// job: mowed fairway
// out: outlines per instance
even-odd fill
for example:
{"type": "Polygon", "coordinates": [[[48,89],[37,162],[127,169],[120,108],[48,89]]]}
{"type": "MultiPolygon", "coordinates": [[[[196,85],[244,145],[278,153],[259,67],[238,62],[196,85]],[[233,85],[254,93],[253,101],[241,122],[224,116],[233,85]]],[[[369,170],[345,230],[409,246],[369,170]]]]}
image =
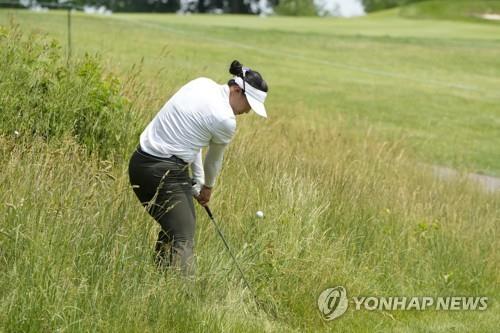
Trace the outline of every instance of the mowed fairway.
{"type": "MultiPolygon", "coordinates": [[[[500,294],[500,197],[461,181],[452,183],[437,181],[420,163],[443,165],[500,176],[500,24],[402,19],[395,10],[358,19],[346,20],[277,17],[117,14],[107,17],[73,14],[73,54],[76,58],[87,52],[100,55],[105,66],[125,79],[140,66],[140,78],[148,88],[136,91],[137,111],[144,119],[136,128],[142,129],[173,92],[187,81],[200,75],[226,82],[229,63],[235,58],[261,72],[270,85],[267,121],[251,114],[238,119],[238,132],[227,154],[211,206],[259,298],[278,316],[274,317],[257,307],[202,209],[198,209],[196,248],[198,267],[196,281],[185,281],[172,274],[159,273],[151,263],[151,251],[157,228],[139,205],[128,184],[126,162],[114,164],[85,156],[73,141],[58,150],[37,140],[28,146],[17,145],[11,137],[0,137],[0,296],[0,331],[203,332],[388,332],[496,332],[500,325],[498,301],[500,294]],[[315,303],[322,289],[339,285],[345,286],[350,296],[485,296],[489,298],[487,311],[356,311],[352,301],[346,314],[332,322],[323,321],[315,303]],[[255,219],[256,210],[264,210],[265,219],[255,219]]],[[[35,13],[24,11],[0,10],[0,24],[8,26],[11,15],[24,31],[43,30],[66,45],[66,17],[64,12],[35,13]]]]}

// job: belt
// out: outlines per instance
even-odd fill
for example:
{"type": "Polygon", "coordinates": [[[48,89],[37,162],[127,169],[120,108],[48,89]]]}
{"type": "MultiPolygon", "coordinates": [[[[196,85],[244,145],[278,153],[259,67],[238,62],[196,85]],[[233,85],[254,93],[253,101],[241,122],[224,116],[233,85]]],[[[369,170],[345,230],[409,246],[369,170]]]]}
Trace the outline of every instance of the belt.
{"type": "Polygon", "coordinates": [[[165,157],[160,157],[153,155],[150,154],[146,152],[142,149],[141,148],[140,143],[137,147],[137,151],[142,154],[148,157],[150,157],[159,160],[173,162],[183,165],[187,165],[188,163],[174,155],[171,155],[173,156],[167,158],[165,157]]]}

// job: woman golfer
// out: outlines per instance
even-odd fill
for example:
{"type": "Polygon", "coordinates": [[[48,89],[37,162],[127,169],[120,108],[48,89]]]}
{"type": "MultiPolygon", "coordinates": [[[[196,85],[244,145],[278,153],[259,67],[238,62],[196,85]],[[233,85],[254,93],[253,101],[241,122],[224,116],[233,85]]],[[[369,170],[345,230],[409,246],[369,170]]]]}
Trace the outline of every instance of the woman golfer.
{"type": "Polygon", "coordinates": [[[267,117],[264,103],[268,90],[268,86],[259,73],[243,66],[236,60],[231,63],[229,72],[235,76],[226,84],[219,84],[207,78],[199,78],[189,82],[172,96],[140,135],[140,143],[130,160],[129,167],[130,182],[139,200],[149,213],[161,226],[155,248],[157,264],[161,266],[174,266],[187,275],[194,273],[194,260],[193,256],[195,225],[195,212],[192,196],[204,207],[209,202],[216,178],[221,168],[224,150],[231,140],[236,130],[236,116],[247,113],[252,109],[260,116],[267,117]],[[209,147],[203,162],[202,161],[202,147],[209,147]],[[191,166],[192,180],[188,173],[191,166]]]}

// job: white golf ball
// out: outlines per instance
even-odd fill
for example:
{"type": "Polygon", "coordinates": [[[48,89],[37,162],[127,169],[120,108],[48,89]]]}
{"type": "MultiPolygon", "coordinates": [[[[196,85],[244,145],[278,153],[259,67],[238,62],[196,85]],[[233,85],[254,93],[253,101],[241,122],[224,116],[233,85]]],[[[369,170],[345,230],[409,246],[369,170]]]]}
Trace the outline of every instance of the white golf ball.
{"type": "Polygon", "coordinates": [[[257,210],[256,215],[258,218],[263,218],[264,217],[264,213],[262,211],[258,211],[257,210]]]}

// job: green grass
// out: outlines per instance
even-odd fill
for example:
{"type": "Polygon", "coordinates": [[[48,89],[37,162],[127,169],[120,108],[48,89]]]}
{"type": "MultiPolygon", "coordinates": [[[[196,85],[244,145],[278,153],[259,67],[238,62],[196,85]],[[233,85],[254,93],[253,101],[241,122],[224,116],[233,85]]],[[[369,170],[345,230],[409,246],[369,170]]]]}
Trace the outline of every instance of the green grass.
{"type": "MultiPolygon", "coordinates": [[[[394,11],[354,20],[342,20],[311,18],[272,18],[203,16],[150,15],[122,14],[108,18],[79,15],[74,16],[73,38],[76,51],[102,54],[105,61],[117,70],[124,72],[143,59],[144,81],[162,90],[156,105],[161,105],[167,97],[187,80],[200,75],[226,80],[228,59],[237,58],[252,64],[265,74],[273,91],[269,99],[271,110],[286,107],[289,112],[321,118],[325,114],[335,114],[350,122],[348,128],[364,131],[367,123],[386,138],[403,138],[406,147],[422,161],[496,175],[500,174],[500,159],[495,157],[500,140],[496,130],[500,115],[496,106],[500,98],[500,60],[497,55],[500,27],[488,24],[435,21],[414,21],[399,18],[394,11]]],[[[64,13],[44,14],[16,12],[18,21],[28,28],[42,29],[65,41],[65,17],[64,13]]],[[[7,23],[9,11],[2,11],[0,22],[7,23]]]]}
{"type": "Polygon", "coordinates": [[[108,74],[104,75],[99,59],[88,56],[76,61],[70,61],[64,56],[60,46],[55,40],[36,34],[24,35],[17,26],[0,29],[0,133],[5,135],[15,133],[30,140],[32,136],[45,137],[48,141],[58,139],[66,134],[73,135],[80,143],[88,148],[89,153],[96,153],[111,160],[111,155],[123,156],[131,147],[118,148],[134,131],[136,122],[133,117],[134,113],[129,112],[129,101],[123,97],[122,85],[119,80],[108,74]]]}
{"type": "MultiPolygon", "coordinates": [[[[462,180],[453,183],[437,181],[419,162],[437,163],[499,175],[500,161],[497,155],[500,93],[499,26],[466,22],[407,20],[390,11],[355,20],[268,18],[229,16],[120,15],[109,18],[74,15],[74,54],[99,53],[106,67],[126,79],[133,65],[139,63],[147,90],[125,90],[142,120],[134,126],[143,128],[167,98],[188,79],[203,75],[225,82],[230,61],[236,58],[262,72],[271,87],[268,107],[270,118],[265,121],[251,114],[238,119],[238,132],[227,153],[211,206],[247,275],[263,302],[279,314],[275,319],[256,307],[209,220],[197,206],[196,248],[198,269],[194,282],[156,271],[151,263],[151,250],[157,228],[141,207],[128,185],[126,163],[114,163],[83,154],[83,148],[70,138],[53,145],[40,140],[22,141],[8,135],[0,138],[0,331],[13,332],[92,331],[115,332],[199,331],[260,332],[496,332],[499,326],[500,266],[498,230],[500,211],[500,198],[462,180]],[[353,311],[352,306],[343,317],[332,322],[322,321],[315,300],[324,288],[344,284],[350,295],[421,296],[486,295],[490,300],[487,312],[353,311]],[[257,209],[266,212],[263,221],[253,217],[257,209]]],[[[24,30],[40,29],[65,42],[65,17],[63,13],[40,14],[0,10],[0,24],[7,24],[11,12],[24,30]]]]}
{"type": "MultiPolygon", "coordinates": [[[[401,8],[400,13],[403,17],[415,18],[434,19],[460,20],[473,21],[480,21],[485,22],[487,21],[479,16],[483,14],[500,14],[500,1],[494,0],[457,0],[451,1],[435,0],[433,1],[427,1],[420,3],[415,3],[401,8]]],[[[500,24],[496,21],[489,21],[493,24],[500,24]]]]}

